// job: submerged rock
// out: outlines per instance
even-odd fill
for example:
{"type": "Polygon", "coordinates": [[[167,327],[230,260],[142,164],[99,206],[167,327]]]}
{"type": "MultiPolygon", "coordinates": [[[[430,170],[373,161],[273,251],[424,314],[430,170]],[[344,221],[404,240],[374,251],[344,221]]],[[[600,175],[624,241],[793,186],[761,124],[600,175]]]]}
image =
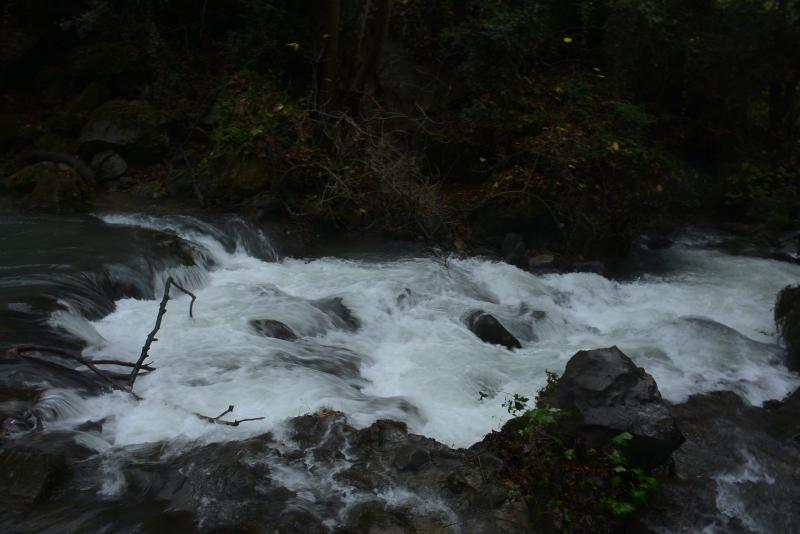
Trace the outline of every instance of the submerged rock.
{"type": "Polygon", "coordinates": [[[779,332],[785,343],[788,354],[787,366],[791,369],[796,370],[800,370],[800,286],[788,286],[779,293],[774,310],[774,318],[779,332]]]}
{"type": "Polygon", "coordinates": [[[361,321],[344,303],[342,297],[331,297],[318,300],[312,303],[316,307],[328,315],[336,326],[351,331],[357,331],[361,326],[361,321]]]}
{"type": "Polygon", "coordinates": [[[627,432],[634,435],[626,452],[632,463],[642,467],[651,468],[668,463],[673,452],[684,442],[684,437],[678,428],[667,404],[663,401],[655,380],[616,347],[578,352],[570,359],[562,376],[541,401],[546,406],[577,412],[581,418],[580,438],[590,447],[600,447],[620,433],[627,432]]]}
{"type": "Polygon", "coordinates": [[[487,343],[503,346],[510,350],[522,347],[520,341],[515,337],[493,316],[481,310],[477,310],[469,314],[466,319],[466,323],[468,327],[478,338],[487,343]]]}
{"type": "Polygon", "coordinates": [[[251,320],[250,325],[260,334],[264,336],[283,340],[292,341],[296,340],[297,337],[290,327],[279,321],[267,319],[261,319],[257,320],[251,320]]]}

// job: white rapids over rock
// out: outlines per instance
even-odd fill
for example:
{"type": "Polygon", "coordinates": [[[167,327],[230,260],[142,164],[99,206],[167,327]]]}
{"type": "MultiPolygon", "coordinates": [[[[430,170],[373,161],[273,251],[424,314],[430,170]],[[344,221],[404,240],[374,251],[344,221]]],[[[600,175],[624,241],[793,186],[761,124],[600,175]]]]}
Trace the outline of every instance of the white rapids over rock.
{"type": "MultiPolygon", "coordinates": [[[[265,261],[242,245],[230,254],[213,232],[145,216],[104,216],[105,222],[169,229],[195,244],[212,268],[180,277],[197,295],[194,320],[188,317],[188,297],[175,293],[150,354],[157,371],[136,381],[136,392],[146,400],[137,403],[121,392],[84,400],[70,412],[82,420],[108,418],[103,434],[111,446],[166,440],[221,441],[277,430],[284,419],[324,408],[344,411],[354,425],[364,426],[379,418],[407,421],[411,430],[456,447],[468,446],[509,418],[501,403],[516,392],[532,396],[545,382],[545,370],[561,372],[567,360],[578,350],[616,345],[654,376],[665,399],[679,403],[693,393],[731,389],[755,404],[782,397],[800,385],[800,378],[786,369],[771,317],[775,296],[781,288],[800,279],[800,266],[768,260],[732,256],[701,246],[709,238],[696,233],[666,251],[641,253],[656,255],[662,272],[616,282],[595,274],[534,275],[503,263],[482,259],[402,257],[265,261]],[[463,324],[464,315],[477,308],[493,314],[522,341],[523,349],[512,351],[480,342],[463,324]],[[288,325],[301,339],[293,342],[261,337],[248,323],[254,319],[275,319],[288,325]],[[355,332],[319,306],[319,300],[339,296],[362,324],[355,332]],[[217,415],[234,404],[234,417],[265,417],[233,428],[207,424],[190,413],[217,415]]],[[[156,317],[158,301],[119,300],[115,312],[91,324],[92,332],[65,317],[53,319],[91,344],[85,354],[135,361],[156,317]]]]}

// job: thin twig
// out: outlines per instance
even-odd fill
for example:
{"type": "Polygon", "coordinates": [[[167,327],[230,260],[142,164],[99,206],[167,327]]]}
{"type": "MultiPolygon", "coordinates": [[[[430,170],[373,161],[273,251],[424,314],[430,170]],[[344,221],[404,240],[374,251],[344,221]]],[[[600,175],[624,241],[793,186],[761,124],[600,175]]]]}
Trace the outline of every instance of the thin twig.
{"type": "Polygon", "coordinates": [[[246,418],[241,420],[227,421],[220,419],[234,410],[234,405],[229,405],[228,409],[216,417],[211,417],[201,414],[193,412],[193,415],[203,420],[213,424],[217,424],[226,426],[237,427],[242,423],[252,421],[256,421],[265,419],[265,417],[246,418]]]}
{"type": "MultiPolygon", "coordinates": [[[[103,360],[91,359],[92,363],[99,365],[112,365],[126,367],[132,367],[136,366],[134,362],[130,362],[118,360],[114,360],[102,359],[103,360]]],[[[152,372],[157,369],[150,364],[142,364],[140,373],[142,371],[152,372]]]]}

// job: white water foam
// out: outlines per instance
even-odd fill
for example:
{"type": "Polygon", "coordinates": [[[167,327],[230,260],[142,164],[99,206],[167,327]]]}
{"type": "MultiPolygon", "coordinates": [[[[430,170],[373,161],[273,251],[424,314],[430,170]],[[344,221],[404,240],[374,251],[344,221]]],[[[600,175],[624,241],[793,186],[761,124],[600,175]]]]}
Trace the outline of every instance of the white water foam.
{"type": "MultiPolygon", "coordinates": [[[[784,367],[771,316],[775,296],[781,288],[800,279],[800,267],[774,261],[732,256],[683,244],[659,253],[669,273],[618,283],[594,274],[534,275],[502,263],[478,259],[397,258],[381,262],[337,259],[261,261],[239,247],[232,251],[221,244],[214,232],[150,218],[107,216],[107,222],[171,229],[204,249],[215,265],[196,290],[195,319],[188,318],[188,297],[175,294],[150,353],[157,371],[136,381],[136,390],[145,400],[137,403],[119,392],[87,400],[81,410],[83,420],[110,417],[103,433],[113,446],[171,439],[232,440],[274,429],[285,419],[325,407],[344,411],[354,425],[367,425],[379,418],[406,420],[411,430],[455,446],[468,446],[509,418],[500,404],[513,393],[533,394],[544,382],[546,369],[558,372],[577,350],[616,345],[654,376],[665,398],[678,403],[694,393],[722,389],[735,390],[753,403],[781,397],[800,385],[800,379],[784,367]],[[480,342],[463,324],[464,315],[477,308],[492,313],[523,341],[523,348],[514,352],[480,342]],[[340,296],[362,323],[356,332],[349,331],[321,308],[318,299],[340,296]],[[302,339],[293,342],[262,337],[248,324],[253,319],[282,320],[302,339]],[[232,403],[235,417],[266,417],[234,428],[210,425],[191,415],[195,412],[215,416],[232,403]]],[[[89,355],[135,360],[156,317],[158,301],[119,300],[116,312],[92,324],[98,336],[86,334],[84,325],[75,333],[90,342],[89,355]]]]}

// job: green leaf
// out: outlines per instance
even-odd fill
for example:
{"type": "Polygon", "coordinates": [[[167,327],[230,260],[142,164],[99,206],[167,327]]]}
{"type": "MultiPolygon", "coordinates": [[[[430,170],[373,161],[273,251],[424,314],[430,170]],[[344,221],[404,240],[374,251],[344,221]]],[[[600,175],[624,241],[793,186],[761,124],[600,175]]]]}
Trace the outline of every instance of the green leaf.
{"type": "Polygon", "coordinates": [[[633,439],[633,435],[628,432],[623,432],[614,437],[611,442],[616,445],[620,445],[624,444],[633,439]]]}

